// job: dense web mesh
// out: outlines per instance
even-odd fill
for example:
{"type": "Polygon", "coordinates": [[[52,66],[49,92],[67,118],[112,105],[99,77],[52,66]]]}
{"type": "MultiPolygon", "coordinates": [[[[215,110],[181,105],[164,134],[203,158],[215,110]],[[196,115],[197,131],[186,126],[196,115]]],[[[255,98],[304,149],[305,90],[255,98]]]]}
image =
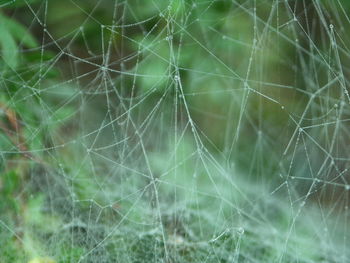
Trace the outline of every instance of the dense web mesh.
{"type": "Polygon", "coordinates": [[[348,206],[350,189],[349,174],[349,50],[350,6],[347,1],[333,0],[290,1],[284,0],[190,0],[36,1],[0,1],[1,38],[0,117],[1,169],[0,262],[27,262],[33,259],[51,262],[349,262],[348,206]]]}

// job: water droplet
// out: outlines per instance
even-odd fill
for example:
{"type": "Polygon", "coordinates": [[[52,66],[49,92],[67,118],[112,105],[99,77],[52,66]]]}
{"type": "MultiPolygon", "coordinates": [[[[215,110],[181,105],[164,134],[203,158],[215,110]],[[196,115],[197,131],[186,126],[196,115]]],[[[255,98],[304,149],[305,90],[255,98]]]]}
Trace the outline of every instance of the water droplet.
{"type": "Polygon", "coordinates": [[[245,231],[243,227],[239,227],[237,231],[237,232],[239,235],[243,235],[245,231]]]}

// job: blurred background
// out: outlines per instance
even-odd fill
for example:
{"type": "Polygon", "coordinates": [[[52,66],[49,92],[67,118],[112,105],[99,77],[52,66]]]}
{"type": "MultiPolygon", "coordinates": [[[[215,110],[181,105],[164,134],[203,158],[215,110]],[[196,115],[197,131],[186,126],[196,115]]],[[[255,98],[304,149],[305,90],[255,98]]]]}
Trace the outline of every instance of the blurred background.
{"type": "Polygon", "coordinates": [[[117,0],[113,1],[99,0],[39,0],[11,1],[1,0],[0,8],[0,262],[349,262],[348,242],[349,162],[349,25],[350,2],[338,0],[289,1],[223,0],[117,0]]]}

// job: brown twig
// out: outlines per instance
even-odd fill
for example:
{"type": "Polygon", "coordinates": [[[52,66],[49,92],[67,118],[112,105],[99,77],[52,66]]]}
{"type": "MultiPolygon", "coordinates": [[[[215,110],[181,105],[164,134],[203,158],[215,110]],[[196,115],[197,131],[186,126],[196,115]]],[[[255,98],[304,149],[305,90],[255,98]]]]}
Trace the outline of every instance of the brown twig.
{"type": "Polygon", "coordinates": [[[45,164],[44,161],[32,155],[28,150],[23,134],[23,130],[22,125],[21,125],[17,116],[16,112],[4,104],[0,102],[0,108],[5,114],[8,121],[10,125],[10,127],[4,123],[0,121],[0,129],[4,131],[7,136],[10,140],[19,150],[25,157],[31,160],[41,164],[45,164]]]}

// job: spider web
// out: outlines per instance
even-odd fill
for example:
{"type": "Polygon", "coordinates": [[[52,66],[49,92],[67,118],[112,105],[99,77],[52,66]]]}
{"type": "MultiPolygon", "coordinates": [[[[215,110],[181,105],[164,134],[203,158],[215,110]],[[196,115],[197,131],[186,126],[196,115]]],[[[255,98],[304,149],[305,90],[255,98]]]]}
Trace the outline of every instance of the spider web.
{"type": "MultiPolygon", "coordinates": [[[[33,62],[20,64],[1,76],[1,100],[6,100],[6,108],[16,112],[20,127],[12,133],[13,140],[4,144],[1,150],[3,174],[16,165],[23,183],[13,198],[28,202],[16,220],[0,215],[0,232],[9,235],[25,253],[25,260],[47,256],[58,262],[348,262],[349,146],[348,42],[349,6],[345,1],[275,1],[153,0],[71,1],[26,1],[6,14],[20,23],[39,40],[38,47],[27,48],[24,40],[18,42],[20,58],[34,56],[33,62]],[[65,17],[58,16],[63,9],[65,17]]],[[[3,5],[4,11],[17,3],[13,1],[3,5]]],[[[9,117],[10,111],[3,110],[2,118],[9,117]]],[[[9,136],[2,131],[2,140],[9,136]]]]}

